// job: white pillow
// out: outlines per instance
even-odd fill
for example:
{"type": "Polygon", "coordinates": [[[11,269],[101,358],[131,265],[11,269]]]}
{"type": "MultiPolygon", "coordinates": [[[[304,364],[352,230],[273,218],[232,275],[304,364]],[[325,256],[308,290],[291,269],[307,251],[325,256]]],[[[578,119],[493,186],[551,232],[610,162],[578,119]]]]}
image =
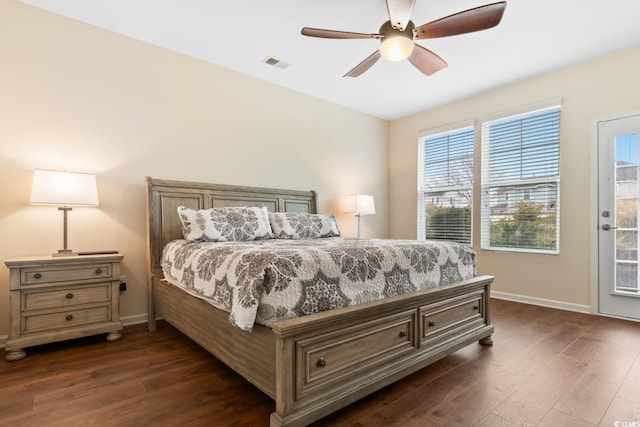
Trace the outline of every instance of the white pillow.
{"type": "Polygon", "coordinates": [[[334,215],[328,215],[290,212],[286,213],[276,213],[268,212],[269,219],[273,233],[276,238],[287,239],[303,239],[316,238],[335,237],[340,236],[340,232],[338,228],[336,219],[334,215]]]}
{"type": "Polygon", "coordinates": [[[237,241],[245,241],[270,239],[274,237],[270,227],[266,206],[240,207],[228,207],[197,210],[180,206],[178,211],[182,224],[184,238],[190,242],[197,242],[210,241],[214,242],[237,241]]]}

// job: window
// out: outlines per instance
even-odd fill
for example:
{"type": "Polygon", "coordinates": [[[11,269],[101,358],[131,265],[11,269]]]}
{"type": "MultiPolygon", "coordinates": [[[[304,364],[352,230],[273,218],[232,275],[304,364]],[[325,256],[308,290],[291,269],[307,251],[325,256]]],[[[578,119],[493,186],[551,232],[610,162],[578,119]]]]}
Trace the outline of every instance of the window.
{"type": "Polygon", "coordinates": [[[419,138],[418,159],[418,239],[449,240],[471,245],[472,233],[473,166],[474,130],[473,125],[469,124],[450,131],[437,133],[437,130],[419,138]]]}
{"type": "Polygon", "coordinates": [[[536,252],[557,254],[559,250],[559,196],[560,173],[559,164],[559,145],[560,111],[559,103],[525,113],[489,120],[482,121],[482,200],[481,249],[536,252]]]}

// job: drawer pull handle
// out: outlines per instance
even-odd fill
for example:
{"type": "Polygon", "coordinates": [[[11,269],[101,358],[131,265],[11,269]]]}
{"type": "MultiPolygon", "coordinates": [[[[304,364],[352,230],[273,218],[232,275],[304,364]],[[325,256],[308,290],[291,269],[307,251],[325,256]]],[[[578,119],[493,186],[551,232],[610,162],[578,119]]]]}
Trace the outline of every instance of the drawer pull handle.
{"type": "Polygon", "coordinates": [[[428,326],[431,327],[432,327],[436,326],[436,322],[432,320],[429,320],[428,322],[428,326]]]}
{"type": "Polygon", "coordinates": [[[66,299],[72,299],[74,297],[73,293],[70,293],[66,294],[66,299]]]}
{"type": "Polygon", "coordinates": [[[479,309],[480,308],[476,305],[474,305],[473,308],[474,311],[478,311],[479,309]]]}
{"type": "Polygon", "coordinates": [[[36,279],[38,279],[42,278],[42,274],[40,273],[36,273],[32,276],[36,279]]]}
{"type": "Polygon", "coordinates": [[[326,360],[322,357],[321,356],[317,362],[317,367],[322,368],[324,368],[326,365],[326,360]]]}
{"type": "Polygon", "coordinates": [[[68,315],[64,318],[68,321],[74,320],[73,319],[73,315],[68,315]]]}
{"type": "Polygon", "coordinates": [[[405,329],[401,329],[403,330],[400,330],[399,336],[402,337],[406,337],[407,335],[407,333],[405,329]]]}
{"type": "Polygon", "coordinates": [[[96,268],[95,273],[96,274],[100,274],[102,273],[102,269],[100,268],[96,268]]]}

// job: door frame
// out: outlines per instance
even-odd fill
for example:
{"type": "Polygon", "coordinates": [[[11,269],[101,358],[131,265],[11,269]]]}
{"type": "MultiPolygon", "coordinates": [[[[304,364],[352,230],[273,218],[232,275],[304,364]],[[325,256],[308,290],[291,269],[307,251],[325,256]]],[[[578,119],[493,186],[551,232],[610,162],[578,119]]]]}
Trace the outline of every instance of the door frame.
{"type": "MultiPolygon", "coordinates": [[[[599,251],[598,243],[599,229],[599,164],[598,140],[599,134],[598,127],[599,123],[614,120],[635,116],[640,116],[640,109],[622,112],[595,118],[591,120],[591,140],[590,153],[591,157],[590,166],[591,173],[590,182],[590,246],[590,313],[610,317],[622,318],[613,315],[603,314],[599,312],[599,251]]],[[[628,318],[624,318],[626,320],[633,320],[628,318]]]]}

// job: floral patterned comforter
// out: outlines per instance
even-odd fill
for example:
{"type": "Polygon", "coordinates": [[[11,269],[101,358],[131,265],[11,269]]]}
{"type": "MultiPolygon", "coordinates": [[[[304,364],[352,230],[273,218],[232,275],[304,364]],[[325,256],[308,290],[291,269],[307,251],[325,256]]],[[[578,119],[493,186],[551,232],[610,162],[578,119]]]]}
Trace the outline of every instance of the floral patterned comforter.
{"type": "Polygon", "coordinates": [[[165,246],[161,264],[167,281],[205,299],[214,306],[230,312],[230,323],[249,332],[256,322],[268,326],[275,321],[357,304],[452,283],[474,277],[476,268],[476,254],[470,247],[454,243],[430,241],[334,238],[295,240],[276,239],[246,242],[189,243],[185,240],[176,240],[165,246]]]}

